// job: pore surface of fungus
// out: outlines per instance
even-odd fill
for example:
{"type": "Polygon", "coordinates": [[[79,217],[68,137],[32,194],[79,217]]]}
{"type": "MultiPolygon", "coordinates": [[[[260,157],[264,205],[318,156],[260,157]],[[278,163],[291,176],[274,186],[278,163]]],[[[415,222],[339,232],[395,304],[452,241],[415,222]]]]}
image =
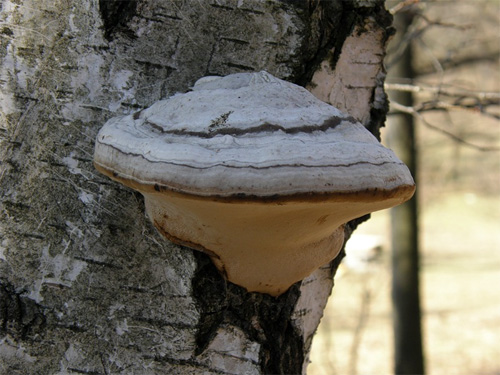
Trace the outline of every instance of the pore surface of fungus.
{"type": "Polygon", "coordinates": [[[221,272],[231,281],[252,291],[278,295],[335,257],[343,245],[344,223],[368,213],[400,204],[412,197],[415,187],[407,167],[356,120],[316,98],[302,87],[280,80],[265,72],[235,74],[224,77],[205,77],[197,81],[191,92],[175,95],[133,115],[110,119],[103,127],[97,137],[94,162],[97,169],[112,178],[144,194],[147,214],[158,230],[173,242],[206,252],[221,272]]]}

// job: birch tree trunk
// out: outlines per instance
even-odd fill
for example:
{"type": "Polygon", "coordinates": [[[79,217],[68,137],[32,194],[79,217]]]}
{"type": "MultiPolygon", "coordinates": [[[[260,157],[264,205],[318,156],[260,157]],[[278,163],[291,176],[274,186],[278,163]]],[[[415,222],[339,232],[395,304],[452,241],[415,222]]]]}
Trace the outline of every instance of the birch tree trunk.
{"type": "MultiPolygon", "coordinates": [[[[223,280],[206,255],[172,244],[162,238],[145,218],[142,196],[98,174],[92,166],[94,139],[101,125],[112,116],[134,112],[172,94],[186,91],[201,76],[265,70],[276,76],[306,86],[320,98],[353,115],[376,135],[387,114],[386,98],[382,86],[385,75],[382,65],[390,20],[381,0],[278,1],[216,0],[132,0],[2,0],[0,18],[0,156],[0,373],[5,374],[294,374],[305,373],[311,341],[333,284],[332,279],[340,258],[328,264],[278,298],[246,291],[223,280]]],[[[349,235],[361,218],[345,227],[349,235]]]]}

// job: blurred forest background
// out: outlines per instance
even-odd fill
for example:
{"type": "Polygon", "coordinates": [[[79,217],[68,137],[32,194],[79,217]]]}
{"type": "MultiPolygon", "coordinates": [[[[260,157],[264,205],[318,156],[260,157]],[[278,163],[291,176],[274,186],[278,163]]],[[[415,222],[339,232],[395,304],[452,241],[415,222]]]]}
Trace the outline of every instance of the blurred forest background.
{"type": "MultiPolygon", "coordinates": [[[[423,344],[426,374],[500,374],[500,237],[500,0],[418,1],[388,1],[386,6],[396,14],[409,11],[414,13],[413,21],[403,38],[403,43],[412,43],[414,79],[387,79],[387,92],[400,90],[413,93],[414,104],[410,107],[392,103],[391,112],[405,111],[412,114],[415,121],[417,156],[417,188],[419,203],[420,279],[423,344]]],[[[373,214],[372,219],[360,226],[346,248],[347,255],[337,275],[334,289],[313,345],[308,375],[386,374],[394,373],[394,340],[392,331],[390,213],[386,211],[373,214]]],[[[401,51],[402,43],[389,45],[388,62],[401,51]]],[[[382,133],[383,143],[387,144],[387,128],[382,133]]]]}

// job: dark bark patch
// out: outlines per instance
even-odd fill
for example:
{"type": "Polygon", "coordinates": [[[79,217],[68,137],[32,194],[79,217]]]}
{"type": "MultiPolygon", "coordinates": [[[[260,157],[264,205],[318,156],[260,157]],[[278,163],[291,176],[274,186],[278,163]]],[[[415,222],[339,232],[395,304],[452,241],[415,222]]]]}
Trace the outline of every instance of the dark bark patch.
{"type": "Polygon", "coordinates": [[[337,50],[343,43],[348,34],[348,30],[344,30],[340,26],[343,21],[343,1],[324,0],[314,1],[304,2],[305,9],[301,13],[305,27],[306,38],[305,36],[301,50],[301,55],[303,60],[300,67],[301,70],[293,80],[297,84],[304,86],[310,82],[314,73],[319,67],[322,61],[330,54],[332,49],[337,50]]]}
{"type": "Polygon", "coordinates": [[[3,27],[0,32],[0,34],[2,34],[8,36],[13,36],[14,34],[15,33],[11,29],[7,27],[3,27]]]}
{"type": "Polygon", "coordinates": [[[292,374],[301,373],[304,360],[303,338],[292,324],[291,318],[296,303],[300,295],[299,283],[294,285],[286,292],[278,297],[273,297],[266,294],[248,292],[243,288],[229,282],[224,279],[206,255],[195,251],[198,266],[193,282],[194,294],[200,314],[196,344],[195,355],[200,355],[210,344],[214,338],[219,327],[226,324],[238,327],[253,341],[259,343],[261,348],[259,357],[262,373],[269,374],[292,374]]]}
{"type": "Polygon", "coordinates": [[[227,308],[227,302],[225,299],[227,292],[227,283],[219,273],[215,266],[211,262],[209,257],[205,255],[195,251],[194,254],[197,261],[197,270],[192,282],[193,288],[193,294],[196,300],[200,315],[196,340],[196,344],[195,355],[200,355],[208,346],[215,336],[217,330],[224,320],[224,313],[227,308]]]}
{"type": "Polygon", "coordinates": [[[136,14],[137,0],[99,0],[99,9],[104,25],[104,36],[108,41],[112,39],[115,33],[119,31],[132,38],[135,38],[135,34],[127,26],[128,21],[136,14]]]}
{"type": "Polygon", "coordinates": [[[19,339],[24,340],[42,332],[46,324],[46,319],[42,307],[32,300],[22,295],[22,292],[17,292],[10,283],[0,280],[0,335],[8,334],[13,337],[19,339]]]}

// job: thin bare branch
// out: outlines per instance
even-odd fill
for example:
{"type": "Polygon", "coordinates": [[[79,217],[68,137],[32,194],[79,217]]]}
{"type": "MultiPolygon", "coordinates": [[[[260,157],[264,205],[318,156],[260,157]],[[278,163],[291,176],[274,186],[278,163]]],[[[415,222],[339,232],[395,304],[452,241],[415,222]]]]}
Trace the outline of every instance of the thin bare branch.
{"type": "Polygon", "coordinates": [[[499,102],[495,101],[484,101],[466,104],[461,101],[457,101],[456,103],[450,103],[442,101],[436,100],[425,102],[413,107],[419,113],[434,111],[444,111],[448,112],[451,110],[464,111],[475,114],[479,114],[483,116],[492,118],[500,121],[500,114],[492,113],[486,111],[487,107],[492,106],[497,106],[499,102]]]}
{"type": "Polygon", "coordinates": [[[415,15],[419,17],[419,18],[424,20],[428,26],[435,26],[447,28],[451,28],[461,30],[467,30],[472,28],[473,26],[472,24],[464,25],[460,25],[453,23],[447,23],[440,21],[436,20],[432,20],[422,13],[418,13],[415,15]]]}
{"type": "Polygon", "coordinates": [[[406,0],[400,2],[393,7],[389,9],[389,12],[393,15],[404,10],[409,7],[420,2],[420,0],[406,0]]]}
{"type": "Polygon", "coordinates": [[[427,54],[430,58],[431,62],[431,66],[432,66],[434,70],[433,73],[439,73],[440,83],[441,85],[443,83],[444,75],[444,68],[439,59],[429,46],[427,45],[423,39],[419,36],[416,40],[416,41],[427,54]]]}
{"type": "Polygon", "coordinates": [[[491,92],[470,90],[461,88],[453,87],[438,87],[430,85],[424,84],[418,84],[390,83],[386,82],[384,86],[386,90],[390,90],[410,92],[416,93],[425,92],[431,93],[439,95],[439,94],[446,95],[452,97],[470,97],[479,99],[484,100],[498,100],[499,102],[496,104],[500,104],[500,93],[498,92],[491,92]]]}
{"type": "Polygon", "coordinates": [[[500,92],[477,91],[451,86],[435,86],[424,84],[402,83],[386,83],[385,88],[390,91],[400,91],[416,93],[429,93],[433,94],[435,98],[413,106],[418,113],[433,111],[452,110],[458,110],[465,111],[481,115],[500,120],[500,114],[488,112],[487,109],[490,107],[500,106],[500,92]],[[441,96],[446,98],[449,101],[442,100],[441,96]]]}
{"type": "MultiPolygon", "coordinates": [[[[494,63],[499,61],[500,57],[500,53],[499,49],[494,51],[484,51],[477,53],[473,55],[459,56],[455,56],[452,58],[448,56],[445,59],[439,60],[439,64],[445,69],[457,68],[466,65],[471,65],[476,63],[485,62],[489,62],[494,63]]],[[[435,73],[436,71],[434,61],[432,64],[426,65],[419,68],[416,73],[418,75],[425,75],[435,73]]]]}
{"type": "Polygon", "coordinates": [[[500,147],[490,147],[477,145],[473,143],[469,142],[458,136],[427,121],[424,116],[412,107],[402,105],[396,102],[391,101],[390,105],[392,110],[395,110],[395,112],[399,112],[409,114],[422,121],[423,124],[429,128],[442,134],[450,138],[454,141],[474,149],[485,152],[500,151],[500,147]]]}

